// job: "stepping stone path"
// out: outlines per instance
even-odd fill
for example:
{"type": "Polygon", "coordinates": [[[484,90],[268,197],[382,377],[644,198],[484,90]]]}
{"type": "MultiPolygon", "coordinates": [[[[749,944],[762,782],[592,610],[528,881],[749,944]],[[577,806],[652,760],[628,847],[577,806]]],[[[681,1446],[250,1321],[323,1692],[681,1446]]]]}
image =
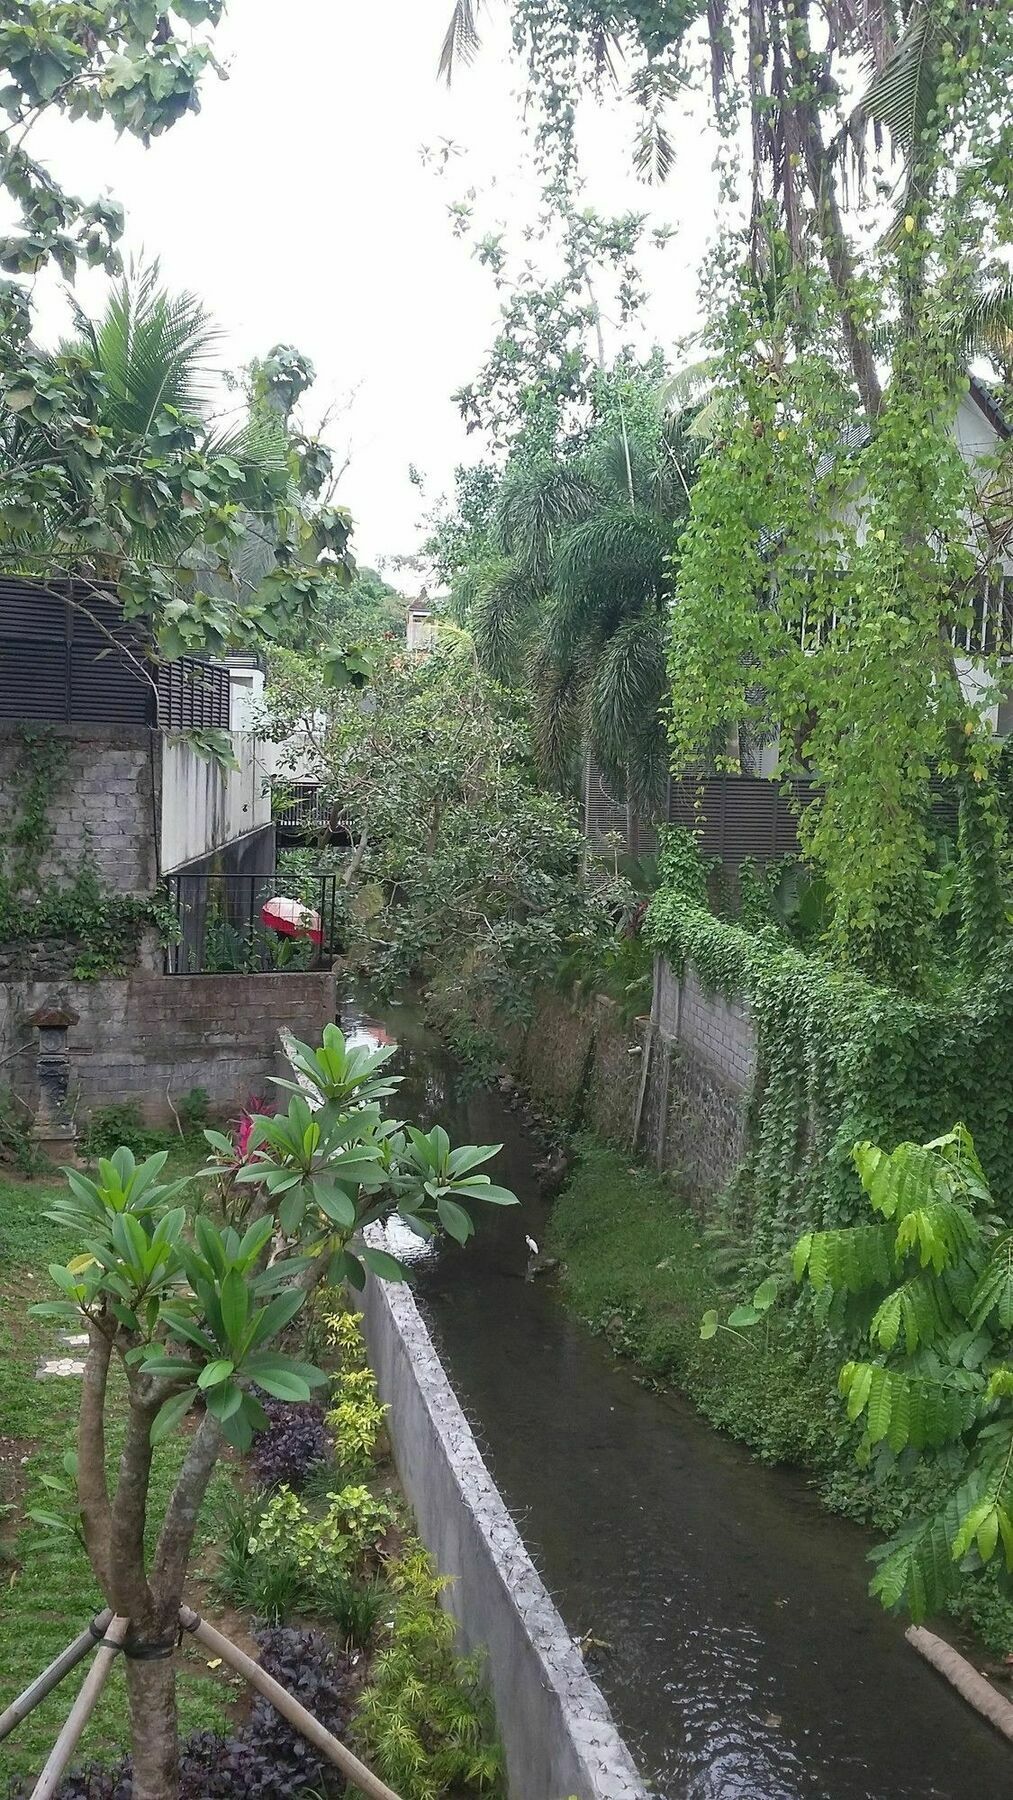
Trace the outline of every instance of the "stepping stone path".
{"type": "Polygon", "coordinates": [[[41,1357],[36,1368],[36,1378],[67,1377],[81,1379],[85,1368],[85,1358],[78,1353],[87,1348],[89,1342],[88,1333],[78,1334],[62,1331],[58,1336],[58,1342],[63,1348],[64,1353],[41,1357]]]}

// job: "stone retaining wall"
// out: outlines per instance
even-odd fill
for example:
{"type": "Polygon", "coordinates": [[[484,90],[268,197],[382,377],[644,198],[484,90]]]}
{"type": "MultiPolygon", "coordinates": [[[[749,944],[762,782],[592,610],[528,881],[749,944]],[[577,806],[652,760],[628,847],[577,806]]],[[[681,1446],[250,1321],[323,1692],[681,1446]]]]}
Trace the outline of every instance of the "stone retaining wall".
{"type": "Polygon", "coordinates": [[[678,977],[667,962],[657,960],[648,1069],[639,1143],[652,1154],[659,1167],[676,1171],[689,1198],[702,1202],[722,1191],[731,1180],[747,1148],[748,1107],[756,1070],[757,1043],[755,1027],[744,1002],[709,993],[689,964],[678,977]]]}
{"type": "MultiPolygon", "coordinates": [[[[67,745],[66,767],[49,799],[47,821],[52,833],[52,844],[38,865],[41,878],[67,881],[83,860],[107,892],[150,894],[157,882],[157,772],[153,758],[154,735],[143,726],[46,726],[46,732],[67,745]]],[[[31,756],[21,736],[21,726],[0,723],[0,818],[17,818],[31,756]]]]}
{"type": "Polygon", "coordinates": [[[458,1623],[461,1646],[483,1655],[506,1759],[511,1800],[647,1800],[646,1792],[601,1694],[588,1673],[493,1482],[409,1290],[369,1279],[362,1299],[367,1345],[382,1399],[390,1408],[390,1425],[398,1471],[422,1537],[440,1570],[454,1579],[444,1601],[458,1623]]]}
{"type": "Polygon", "coordinates": [[[519,1072],[534,1096],[572,1125],[588,1125],[599,1135],[628,1149],[633,1142],[642,1070],[642,1056],[646,1021],[627,1025],[617,1004],[604,996],[566,996],[547,990],[539,999],[519,1060],[519,1072]]]}
{"type": "MultiPolygon", "coordinates": [[[[258,975],[168,976],[141,971],[121,980],[7,983],[0,991],[0,1056],[37,1036],[23,1022],[42,1005],[66,1007],[80,1020],[69,1029],[70,1086],[82,1117],[96,1107],[120,1101],[135,1102],[149,1123],[172,1123],[172,1105],[193,1088],[205,1089],[215,1110],[234,1113],[253,1094],[271,1093],[268,1078],[278,1072],[278,1032],[285,1027],[302,1040],[318,1041],[324,1026],[336,1017],[336,981],[330,971],[258,975]]],[[[34,1051],[30,1049],[7,1064],[3,1075],[30,1106],[35,1100],[34,1051]]]]}
{"type": "Polygon", "coordinates": [[[745,1002],[710,993],[689,965],[680,976],[661,958],[656,964],[652,1020],[626,1024],[617,1005],[599,996],[563,996],[550,990],[540,996],[516,1066],[533,1096],[572,1125],[582,1125],[623,1148],[644,1150],[661,1169],[674,1171],[688,1198],[703,1204],[728,1186],[747,1149],[749,1103],[756,1071],[756,1031],[745,1002]]]}

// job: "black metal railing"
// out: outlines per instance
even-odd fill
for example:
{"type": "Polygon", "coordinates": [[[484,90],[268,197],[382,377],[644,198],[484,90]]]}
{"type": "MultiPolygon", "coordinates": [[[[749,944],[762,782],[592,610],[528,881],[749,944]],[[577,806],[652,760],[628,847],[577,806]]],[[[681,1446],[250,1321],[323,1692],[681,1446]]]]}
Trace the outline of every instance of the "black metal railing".
{"type": "Polygon", "coordinates": [[[344,814],[339,806],[323,798],[319,786],[313,783],[289,783],[276,787],[272,801],[272,816],[276,827],[289,832],[310,835],[322,835],[326,833],[333,837],[353,837],[353,822],[344,814]]]}
{"type": "Polygon", "coordinates": [[[184,872],[167,878],[167,890],[176,925],[174,940],[166,951],[166,970],[169,975],[218,975],[297,972],[325,967],[340,948],[338,933],[338,882],[336,874],[320,874],[309,891],[296,896],[286,892],[283,877],[276,873],[214,874],[184,872]],[[294,932],[280,930],[264,918],[264,907],[277,898],[299,899],[304,909],[294,932]]]}

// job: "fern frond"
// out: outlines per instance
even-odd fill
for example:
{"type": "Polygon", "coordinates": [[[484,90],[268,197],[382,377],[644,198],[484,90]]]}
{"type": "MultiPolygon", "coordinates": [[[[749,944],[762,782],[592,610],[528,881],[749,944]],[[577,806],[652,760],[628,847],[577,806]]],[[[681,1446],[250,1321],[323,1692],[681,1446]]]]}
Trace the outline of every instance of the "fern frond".
{"type": "Polygon", "coordinates": [[[889,1226],[869,1225],[835,1229],[809,1234],[798,1243],[793,1261],[796,1279],[800,1281],[807,1272],[811,1286],[818,1292],[828,1288],[858,1295],[872,1288],[888,1286],[894,1274],[893,1253],[894,1232],[889,1226]]]}
{"type": "Polygon", "coordinates": [[[869,1328],[870,1339],[886,1352],[893,1351],[902,1333],[905,1351],[911,1356],[920,1346],[934,1343],[957,1328],[958,1322],[950,1297],[944,1285],[923,1274],[912,1278],[891,1292],[877,1309],[869,1328]]]}
{"type": "Polygon", "coordinates": [[[937,1449],[960,1438],[977,1416],[981,1389],[959,1383],[957,1378],[936,1381],[866,1362],[848,1362],[841,1370],[839,1384],[852,1423],[865,1416],[868,1441],[874,1445],[886,1440],[897,1453],[908,1446],[915,1450],[937,1449]]]}
{"type": "Polygon", "coordinates": [[[987,1322],[993,1320],[1002,1330],[1013,1330],[1013,1232],[1005,1235],[996,1243],[971,1297],[970,1322],[973,1329],[978,1330],[987,1322]]]}

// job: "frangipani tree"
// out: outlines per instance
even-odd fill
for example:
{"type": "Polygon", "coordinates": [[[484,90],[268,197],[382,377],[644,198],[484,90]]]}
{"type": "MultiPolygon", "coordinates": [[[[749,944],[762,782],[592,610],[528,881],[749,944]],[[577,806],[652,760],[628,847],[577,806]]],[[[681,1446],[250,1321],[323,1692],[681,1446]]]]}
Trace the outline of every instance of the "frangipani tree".
{"type": "Polygon", "coordinates": [[[130,1621],[126,1660],[135,1800],[173,1800],[178,1790],[178,1751],[173,1650],[198,1515],[214,1468],[227,1443],[244,1452],[267,1419],[258,1394],[303,1402],[327,1377],[284,1349],[284,1335],[318,1286],[348,1282],[360,1289],[369,1276],[400,1281],[406,1272],[394,1256],[362,1239],[367,1227],[395,1213],[422,1239],[446,1232],[463,1244],[472,1235],[474,1205],[517,1203],[483,1171],[499,1146],[452,1147],[442,1127],[425,1133],[385,1115],[399,1081],[384,1069],[395,1051],[353,1047],[330,1025],[317,1049],[293,1042],[291,1096],[286,1114],[255,1118],[240,1162],[228,1137],[211,1131],[210,1194],[195,1197],[193,1180],[163,1183],[164,1153],[140,1164],[122,1147],[91,1176],[68,1170],[68,1191],[50,1215],[79,1241],[79,1254],[50,1271],[64,1298],[33,1310],[89,1333],[74,1468],[81,1532],[97,1583],[114,1613],[130,1621]],[[151,1470],[162,1445],[199,1406],[201,1412],[162,1519],[150,1517],[151,1470]],[[107,1431],[115,1369],[127,1382],[127,1420],[116,1470],[108,1467],[107,1431]]]}

